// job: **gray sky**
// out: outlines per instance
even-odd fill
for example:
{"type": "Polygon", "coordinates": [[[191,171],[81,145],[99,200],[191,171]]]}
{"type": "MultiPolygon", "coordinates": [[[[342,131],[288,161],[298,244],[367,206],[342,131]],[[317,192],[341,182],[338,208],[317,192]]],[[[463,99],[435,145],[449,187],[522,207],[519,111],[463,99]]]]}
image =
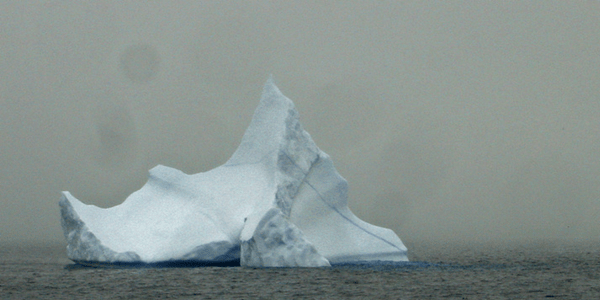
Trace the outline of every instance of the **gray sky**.
{"type": "Polygon", "coordinates": [[[191,173],[206,171],[225,162],[236,149],[258,103],[264,82],[271,72],[282,92],[295,102],[303,124],[320,148],[332,157],[338,170],[350,183],[350,208],[365,221],[393,229],[410,248],[411,241],[422,239],[481,240],[555,238],[600,238],[600,5],[599,1],[340,1],[254,2],[162,1],[2,1],[0,9],[0,241],[63,241],[58,205],[60,191],[67,190],[85,203],[106,207],[117,205],[146,182],[147,170],[160,163],[191,173]]]}

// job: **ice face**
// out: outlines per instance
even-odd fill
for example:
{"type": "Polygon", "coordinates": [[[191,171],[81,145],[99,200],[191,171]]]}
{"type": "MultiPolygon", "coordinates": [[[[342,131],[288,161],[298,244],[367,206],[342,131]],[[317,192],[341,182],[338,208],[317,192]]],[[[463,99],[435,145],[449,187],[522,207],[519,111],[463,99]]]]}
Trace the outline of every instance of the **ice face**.
{"type": "Polygon", "coordinates": [[[266,212],[256,214],[244,228],[241,240],[241,265],[253,267],[293,267],[297,266],[306,267],[313,267],[330,266],[329,261],[319,253],[311,243],[305,238],[303,233],[293,224],[289,220],[279,208],[272,208],[266,212]]]}
{"type": "Polygon", "coordinates": [[[299,116],[291,100],[284,96],[270,79],[264,88],[260,103],[238,149],[225,164],[207,172],[189,175],[175,169],[160,165],[150,170],[148,182],[139,190],[130,195],[122,204],[106,209],[84,204],[65,191],[60,202],[63,229],[67,242],[67,256],[77,262],[142,262],[187,261],[226,262],[239,260],[243,266],[326,266],[330,264],[366,260],[382,260],[407,261],[406,248],[393,231],[366,223],[355,216],[347,206],[347,181],[337,173],[329,156],[318,148],[299,122],[299,116]]]}

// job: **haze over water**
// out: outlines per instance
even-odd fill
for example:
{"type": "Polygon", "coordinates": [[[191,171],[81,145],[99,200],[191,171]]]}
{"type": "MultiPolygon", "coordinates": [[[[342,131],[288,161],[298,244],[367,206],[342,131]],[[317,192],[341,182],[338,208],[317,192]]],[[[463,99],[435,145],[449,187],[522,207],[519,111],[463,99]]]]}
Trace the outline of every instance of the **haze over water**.
{"type": "Polygon", "coordinates": [[[303,125],[320,147],[332,157],[339,172],[350,182],[350,208],[366,222],[393,229],[411,250],[411,243],[418,239],[471,241],[509,239],[598,239],[600,211],[600,74],[600,5],[597,1],[482,2],[284,2],[221,3],[188,1],[172,3],[94,1],[28,2],[0,3],[0,210],[0,242],[63,242],[58,205],[60,191],[67,190],[86,203],[104,207],[117,205],[146,182],[147,171],[159,163],[191,173],[206,171],[224,163],[236,149],[256,107],[266,78],[272,74],[281,91],[295,102],[303,125]]]}

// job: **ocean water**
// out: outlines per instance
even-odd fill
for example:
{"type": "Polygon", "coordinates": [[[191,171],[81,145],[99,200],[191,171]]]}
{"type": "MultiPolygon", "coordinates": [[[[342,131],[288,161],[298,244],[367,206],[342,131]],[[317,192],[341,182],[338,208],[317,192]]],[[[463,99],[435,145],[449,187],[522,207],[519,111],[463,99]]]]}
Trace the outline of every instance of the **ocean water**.
{"type": "Polygon", "coordinates": [[[5,244],[0,246],[0,299],[66,298],[71,299],[129,299],[133,298],[174,299],[400,299],[537,299],[545,298],[578,299],[600,299],[600,241],[580,241],[576,242],[542,241],[527,243],[448,243],[423,241],[408,243],[410,263],[390,263],[339,265],[328,268],[257,268],[223,267],[167,268],[98,268],[82,267],[67,260],[64,245],[5,244]]]}

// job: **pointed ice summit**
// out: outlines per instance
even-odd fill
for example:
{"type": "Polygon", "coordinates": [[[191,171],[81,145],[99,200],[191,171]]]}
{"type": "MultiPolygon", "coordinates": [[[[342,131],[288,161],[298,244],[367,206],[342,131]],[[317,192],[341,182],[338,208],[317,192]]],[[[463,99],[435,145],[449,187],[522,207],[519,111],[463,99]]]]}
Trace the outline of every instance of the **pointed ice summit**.
{"type": "Polygon", "coordinates": [[[347,206],[348,182],[338,174],[329,156],[318,148],[299,122],[299,117],[292,101],[283,95],[270,79],[265,86],[260,103],[238,149],[224,165],[203,173],[188,175],[176,169],[160,165],[150,170],[148,182],[139,190],[130,195],[122,204],[106,209],[84,204],[67,192],[63,192],[60,202],[63,229],[67,242],[67,256],[77,263],[145,263],[178,262],[239,263],[243,266],[327,266],[333,263],[380,260],[407,261],[406,248],[394,231],[366,223],[355,216],[347,206]]]}

